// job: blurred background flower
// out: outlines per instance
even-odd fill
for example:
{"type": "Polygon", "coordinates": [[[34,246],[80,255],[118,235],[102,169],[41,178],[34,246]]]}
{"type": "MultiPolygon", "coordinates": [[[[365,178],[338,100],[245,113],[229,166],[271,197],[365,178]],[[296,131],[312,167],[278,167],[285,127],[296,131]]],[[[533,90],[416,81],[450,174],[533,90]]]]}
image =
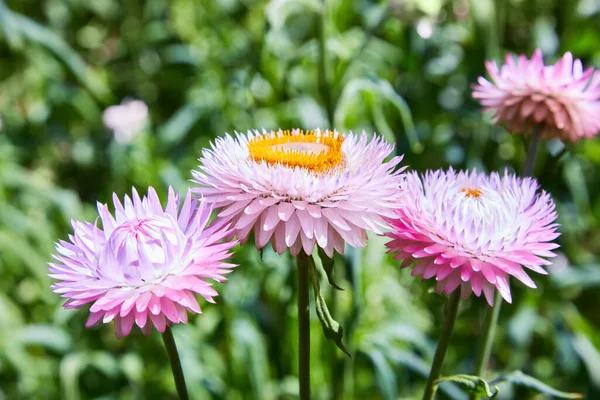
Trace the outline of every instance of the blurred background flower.
{"type": "MultiPolygon", "coordinates": [[[[485,73],[484,60],[502,61],[506,53],[529,54],[541,47],[546,63],[553,64],[568,50],[586,66],[600,68],[600,8],[595,0],[481,1],[451,0],[327,1],[324,9],[318,0],[181,0],[125,1],[1,0],[0,5],[0,108],[4,125],[0,139],[0,390],[6,399],[165,398],[176,392],[158,333],[137,341],[138,330],[117,341],[111,325],[85,330],[86,313],[63,309],[46,273],[54,242],[71,232],[70,219],[95,221],[95,202],[108,203],[112,194],[154,186],[165,204],[168,185],[185,192],[202,149],[225,132],[296,127],[378,132],[405,157],[402,163],[417,171],[449,167],[486,171],[521,170],[526,152],[522,137],[493,124],[471,97],[470,85],[485,73]],[[124,147],[108,135],[102,119],[102,111],[128,96],[147,103],[152,130],[124,147]],[[417,30],[422,17],[433,23],[430,38],[425,23],[417,30]]],[[[495,371],[519,369],[563,390],[587,392],[588,398],[600,398],[600,265],[600,143],[597,138],[568,145],[561,160],[554,158],[565,146],[556,140],[541,143],[536,167],[538,182],[553,195],[559,213],[561,269],[535,278],[538,290],[512,286],[513,305],[503,307],[491,362],[495,371]]],[[[354,357],[350,360],[324,339],[316,316],[312,320],[314,397],[341,399],[417,397],[422,393],[439,327],[432,322],[442,308],[442,300],[385,253],[386,237],[370,236],[367,247],[335,258],[335,280],[345,292],[321,288],[331,310],[345,330],[345,342],[354,357]]],[[[242,246],[234,257],[239,266],[226,285],[216,284],[220,307],[206,307],[203,314],[174,329],[191,395],[196,399],[295,399],[295,294],[288,253],[281,256],[265,249],[261,261],[254,246],[242,246]]],[[[489,305],[474,296],[464,304],[445,363],[457,372],[473,372],[482,318],[489,305]]],[[[534,399],[533,392],[513,384],[502,384],[500,397],[506,399],[534,399]]],[[[456,386],[442,384],[440,397],[466,398],[456,386]]]]}
{"type": "Polygon", "coordinates": [[[600,132],[600,119],[596,116],[600,115],[600,74],[592,66],[584,70],[581,60],[575,59],[569,51],[554,65],[544,65],[541,49],[536,49],[531,58],[521,55],[515,61],[509,53],[506,58],[506,63],[499,68],[495,61],[486,61],[486,67],[492,79],[492,83],[481,76],[478,80],[479,84],[473,86],[473,97],[479,100],[486,110],[493,110],[495,122],[505,124],[511,133],[530,134],[539,129],[542,139],[558,138],[562,140],[574,142],[579,140],[592,138],[600,132]]]}
{"type": "Polygon", "coordinates": [[[120,104],[108,107],[103,113],[103,121],[106,126],[114,132],[115,140],[122,144],[130,143],[137,135],[143,131],[148,121],[148,107],[143,101],[137,100],[127,100],[120,104]]]}

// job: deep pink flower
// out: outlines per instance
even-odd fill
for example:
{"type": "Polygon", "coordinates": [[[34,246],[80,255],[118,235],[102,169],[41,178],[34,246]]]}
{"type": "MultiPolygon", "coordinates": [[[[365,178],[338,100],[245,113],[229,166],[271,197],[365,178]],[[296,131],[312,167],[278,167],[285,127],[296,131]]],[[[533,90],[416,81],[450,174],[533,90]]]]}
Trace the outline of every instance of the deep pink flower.
{"type": "Polygon", "coordinates": [[[482,173],[455,172],[451,169],[447,172],[441,171],[427,172],[422,180],[415,172],[408,174],[402,188],[407,196],[391,224],[394,231],[386,234],[393,239],[387,245],[389,252],[397,252],[395,259],[402,260],[401,268],[412,266],[412,275],[425,279],[434,278],[438,281],[437,291],[449,294],[460,287],[464,299],[473,292],[477,297],[484,293],[489,305],[493,304],[494,288],[498,289],[505,300],[511,302],[509,276],[513,276],[529,287],[536,288],[535,284],[526,273],[523,267],[542,274],[548,273],[541,267],[551,263],[541,257],[553,257],[557,244],[550,242],[558,237],[555,206],[549,194],[544,191],[537,193],[538,185],[534,179],[528,178],[520,179],[513,175],[492,173],[489,177],[482,173]]]}
{"type": "Polygon", "coordinates": [[[316,243],[330,258],[335,251],[343,253],[345,242],[352,246],[364,246],[367,238],[366,229],[379,233],[388,226],[383,217],[391,217],[398,199],[402,168],[394,170],[401,160],[401,156],[385,161],[392,151],[392,146],[376,135],[371,141],[364,132],[359,136],[319,130],[306,132],[295,130],[286,131],[240,134],[235,138],[228,135],[215,141],[211,150],[205,148],[201,160],[201,171],[192,171],[195,183],[201,186],[194,190],[220,210],[219,218],[232,220],[238,239],[245,242],[253,230],[256,247],[261,249],[270,242],[274,250],[281,255],[288,247],[294,257],[302,251],[310,255],[316,243]]]}
{"type": "Polygon", "coordinates": [[[515,62],[509,53],[506,58],[506,63],[499,68],[495,61],[486,61],[486,67],[492,79],[492,83],[481,76],[478,80],[479,85],[473,85],[473,97],[479,100],[486,110],[493,110],[496,123],[504,123],[511,133],[530,133],[537,126],[543,139],[558,138],[567,141],[575,142],[584,138],[592,138],[600,132],[600,73],[590,66],[584,71],[580,60],[573,60],[572,54],[568,52],[554,65],[544,66],[541,50],[537,49],[529,61],[524,54],[515,62]]]}
{"type": "Polygon", "coordinates": [[[165,330],[164,326],[187,321],[187,312],[201,313],[196,294],[211,302],[217,293],[211,286],[209,279],[222,282],[234,266],[222,261],[230,255],[230,249],[237,243],[229,241],[220,241],[231,232],[229,227],[221,222],[206,227],[212,210],[205,202],[192,197],[189,190],[179,212],[180,198],[170,187],[167,206],[164,211],[153,188],[149,188],[147,197],[140,198],[137,191],[133,188],[132,199],[125,195],[124,206],[114,194],[115,218],[109,211],[107,205],[97,204],[102,228],[87,222],[73,221],[74,234],[69,236],[69,242],[60,240],[56,247],[57,253],[53,256],[57,261],[50,264],[50,277],[59,281],[52,286],[54,291],[67,299],[64,308],[78,308],[92,302],[87,328],[101,321],[107,323],[114,320],[116,337],[128,336],[134,323],[146,334],[150,333],[153,324],[161,333],[165,330]]]}

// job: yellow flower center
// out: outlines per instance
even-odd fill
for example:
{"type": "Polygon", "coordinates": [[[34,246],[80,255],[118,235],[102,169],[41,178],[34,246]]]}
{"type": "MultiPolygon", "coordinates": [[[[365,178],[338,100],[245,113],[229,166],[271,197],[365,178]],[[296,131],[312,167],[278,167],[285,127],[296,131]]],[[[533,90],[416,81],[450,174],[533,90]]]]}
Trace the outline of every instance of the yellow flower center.
{"type": "Polygon", "coordinates": [[[332,131],[312,131],[293,130],[273,132],[257,136],[249,140],[248,147],[250,158],[255,161],[263,161],[269,164],[278,164],[293,168],[297,167],[304,168],[316,173],[326,172],[344,162],[344,156],[341,148],[344,140],[343,135],[332,131]]]}
{"type": "Polygon", "coordinates": [[[472,197],[477,198],[481,197],[483,193],[480,189],[476,188],[470,188],[466,187],[461,189],[462,190],[460,191],[464,193],[465,197],[472,197]]]}

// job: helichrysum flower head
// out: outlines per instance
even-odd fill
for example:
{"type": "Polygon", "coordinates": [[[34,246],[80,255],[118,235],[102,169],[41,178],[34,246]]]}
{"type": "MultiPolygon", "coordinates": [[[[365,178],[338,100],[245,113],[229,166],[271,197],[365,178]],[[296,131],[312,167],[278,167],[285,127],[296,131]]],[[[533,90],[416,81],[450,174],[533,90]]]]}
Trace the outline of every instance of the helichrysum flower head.
{"type": "Polygon", "coordinates": [[[52,286],[55,292],[68,299],[64,306],[68,308],[78,308],[91,302],[90,315],[86,326],[92,326],[101,321],[106,324],[114,319],[117,338],[128,335],[134,323],[146,334],[150,333],[153,325],[162,333],[167,325],[187,321],[187,312],[201,313],[196,297],[197,293],[211,303],[217,292],[210,286],[209,279],[221,282],[234,265],[223,262],[229,255],[234,242],[221,240],[231,232],[222,222],[207,226],[212,208],[204,202],[192,197],[189,191],[180,209],[180,198],[170,187],[167,206],[163,209],[155,191],[150,187],[147,197],[140,198],[134,188],[131,199],[125,195],[124,206],[114,194],[115,217],[104,204],[97,204],[102,227],[86,222],[73,221],[74,234],[69,236],[69,241],[60,241],[56,246],[55,262],[50,264],[50,277],[59,281],[52,286]]]}
{"type": "Polygon", "coordinates": [[[393,148],[377,135],[370,141],[365,133],[358,135],[319,130],[306,132],[296,130],[272,132],[251,132],[218,138],[210,149],[204,150],[199,171],[193,171],[194,182],[201,186],[194,190],[220,210],[219,218],[232,220],[238,238],[244,243],[253,230],[256,247],[261,249],[270,242],[274,250],[280,254],[289,248],[294,256],[303,251],[310,256],[316,243],[331,257],[334,251],[343,252],[345,243],[354,246],[365,246],[366,230],[379,232],[388,225],[383,218],[391,216],[399,195],[398,189],[401,181],[401,169],[394,171],[402,157],[385,160],[393,148]]]}
{"type": "Polygon", "coordinates": [[[479,85],[473,85],[473,97],[479,100],[485,109],[494,111],[494,117],[498,123],[503,123],[513,133],[526,133],[539,128],[543,139],[558,138],[567,141],[575,142],[581,139],[594,137],[600,130],[600,74],[591,67],[584,70],[580,60],[573,60],[572,53],[566,53],[556,64],[545,66],[540,49],[536,50],[530,60],[523,55],[519,56],[516,63],[510,53],[506,58],[506,63],[500,67],[493,61],[487,61],[486,67],[492,79],[492,83],[481,76],[478,81],[479,85]]]}
{"type": "Polygon", "coordinates": [[[412,275],[425,279],[434,278],[438,281],[437,291],[449,294],[460,287],[464,299],[473,293],[479,297],[483,292],[489,304],[493,304],[494,288],[498,290],[506,301],[511,302],[509,276],[513,276],[529,287],[536,288],[535,284],[523,269],[526,268],[541,274],[547,274],[543,267],[550,264],[544,257],[556,256],[551,250],[559,247],[551,241],[558,237],[555,206],[549,194],[537,191],[538,187],[536,181],[530,178],[521,179],[512,175],[493,173],[489,176],[482,173],[455,172],[451,168],[448,172],[438,171],[425,173],[422,180],[416,173],[409,173],[403,185],[407,198],[397,210],[397,214],[392,223],[393,231],[385,234],[393,239],[387,244],[391,252],[397,252],[396,259],[402,260],[402,267],[412,266],[412,275]]]}
{"type": "Polygon", "coordinates": [[[113,130],[116,141],[122,144],[127,144],[134,140],[137,135],[142,132],[148,121],[148,107],[142,100],[126,100],[120,104],[111,106],[106,109],[103,114],[103,121],[107,128],[113,130]]]}

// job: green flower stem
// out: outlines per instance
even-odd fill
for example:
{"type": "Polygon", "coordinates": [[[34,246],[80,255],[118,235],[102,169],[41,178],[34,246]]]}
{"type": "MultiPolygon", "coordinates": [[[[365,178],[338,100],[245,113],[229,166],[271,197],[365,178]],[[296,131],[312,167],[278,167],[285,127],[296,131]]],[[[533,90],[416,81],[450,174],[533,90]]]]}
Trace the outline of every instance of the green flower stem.
{"type": "MultiPolygon", "coordinates": [[[[485,324],[485,328],[481,350],[478,357],[476,375],[485,379],[485,374],[491,353],[497,323],[503,299],[499,291],[495,291],[494,305],[490,313],[488,313],[485,324]]],[[[472,395],[470,397],[471,400],[476,400],[480,398],[480,396],[472,395]]]]}
{"type": "Polygon", "coordinates": [[[449,298],[446,304],[440,339],[436,349],[431,369],[423,396],[422,400],[433,400],[435,396],[436,380],[440,377],[442,365],[444,360],[457,315],[458,308],[460,300],[460,290],[455,290],[449,298]]]}
{"type": "Polygon", "coordinates": [[[186,386],[185,379],[182,368],[176,345],[171,328],[168,325],[162,335],[163,340],[170,363],[179,399],[182,400],[189,400],[189,398],[186,386]]]}
{"type": "MultiPolygon", "coordinates": [[[[484,379],[490,357],[497,324],[503,300],[499,290],[495,292],[494,305],[485,322],[485,328],[481,350],[478,357],[476,375],[484,379]]],[[[535,129],[532,136],[528,149],[523,172],[523,176],[530,178],[533,174],[537,149],[541,133],[541,129],[535,129]]],[[[481,396],[471,395],[470,400],[478,400],[481,396]]]]}
{"type": "Polygon", "coordinates": [[[535,129],[533,133],[527,153],[523,173],[523,177],[529,177],[533,176],[535,162],[535,158],[539,141],[541,134],[541,129],[535,129]]]}
{"type": "Polygon", "coordinates": [[[325,31],[326,19],[326,0],[321,0],[321,17],[318,23],[318,63],[319,61],[318,70],[318,87],[324,104],[329,125],[329,129],[334,129],[334,106],[331,94],[331,90],[328,83],[327,76],[327,55],[325,31]]]}
{"type": "Polygon", "coordinates": [[[310,325],[309,302],[309,275],[310,261],[307,254],[301,251],[297,258],[297,265],[298,317],[298,371],[300,400],[306,400],[310,399],[310,325]]]}

